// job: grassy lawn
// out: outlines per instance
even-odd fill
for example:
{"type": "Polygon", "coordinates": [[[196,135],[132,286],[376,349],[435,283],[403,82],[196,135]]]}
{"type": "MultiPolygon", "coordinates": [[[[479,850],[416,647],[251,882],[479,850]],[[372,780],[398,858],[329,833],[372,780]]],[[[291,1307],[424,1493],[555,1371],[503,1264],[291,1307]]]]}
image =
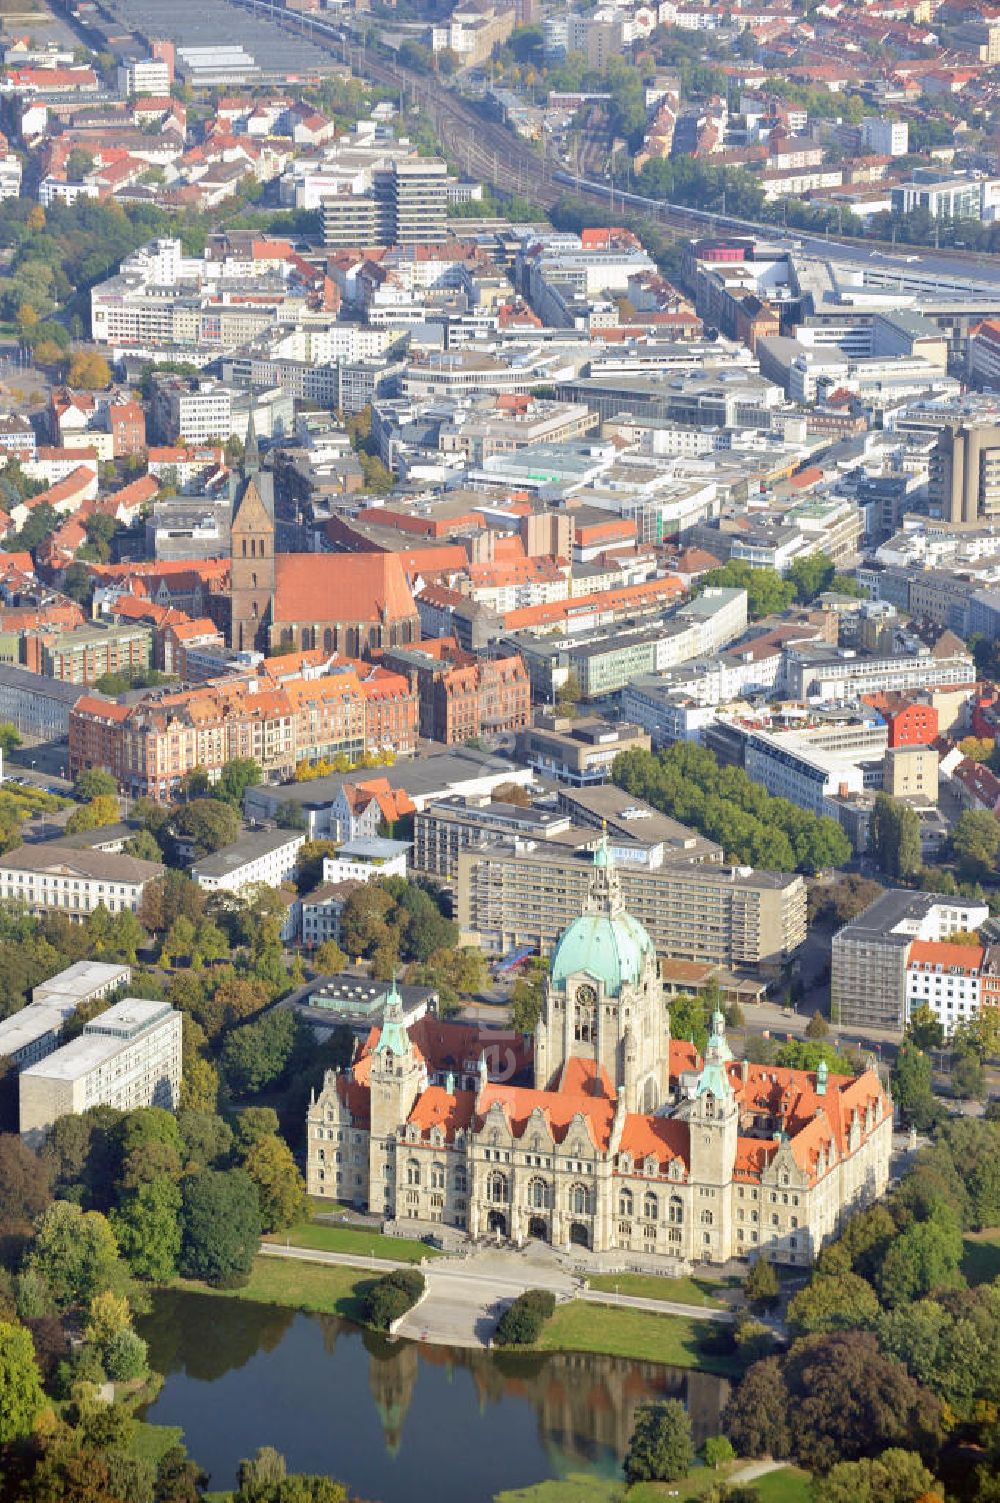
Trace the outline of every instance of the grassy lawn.
{"type": "Polygon", "coordinates": [[[183,1442],[183,1429],[178,1426],[165,1426],[151,1424],[143,1421],[137,1423],[135,1438],[131,1447],[131,1454],[138,1459],[147,1460],[155,1467],[170,1448],[183,1442]]]}
{"type": "MultiPolygon", "coordinates": [[[[621,1480],[574,1473],[565,1478],[549,1480],[527,1488],[509,1490],[496,1495],[493,1503],[659,1503],[671,1496],[689,1500],[699,1499],[714,1483],[730,1478],[734,1483],[739,1481],[740,1462],[733,1468],[720,1469],[718,1474],[699,1467],[683,1481],[670,1484],[660,1483],[637,1484],[630,1488],[621,1480]]],[[[795,1467],[784,1467],[752,1482],[761,1503],[811,1503],[812,1494],[809,1475],[795,1467]]]]}
{"type": "Polygon", "coordinates": [[[287,1242],[294,1246],[317,1250],[369,1257],[374,1256],[402,1262],[416,1262],[441,1255],[439,1250],[419,1241],[385,1236],[360,1228],[345,1226],[331,1226],[310,1221],[304,1221],[296,1224],[283,1234],[266,1237],[265,1241],[283,1245],[287,1242]]]}
{"type": "Polygon", "coordinates": [[[339,1315],[360,1322],[360,1295],[372,1279],[361,1270],[259,1256],[255,1260],[248,1284],[238,1289],[216,1289],[196,1281],[176,1279],[175,1287],[195,1290],[226,1298],[234,1298],[310,1312],[339,1315]]]}
{"type": "Polygon", "coordinates": [[[724,1304],[718,1297],[719,1285],[703,1279],[694,1279],[686,1276],[677,1278],[629,1273],[624,1273],[617,1275],[590,1275],[587,1281],[590,1288],[614,1294],[616,1290],[621,1294],[666,1301],[673,1301],[696,1306],[719,1308],[724,1304]]]}
{"type": "Polygon", "coordinates": [[[703,1342],[709,1331],[703,1323],[675,1315],[664,1315],[626,1307],[603,1306],[579,1301],[572,1301],[558,1306],[542,1334],[538,1349],[602,1353],[702,1370],[728,1376],[739,1372],[739,1366],[731,1356],[704,1350],[703,1342]]]}
{"type": "Polygon", "coordinates": [[[1000,1275],[1000,1228],[990,1228],[978,1233],[970,1233],[964,1237],[964,1253],[961,1268],[971,1286],[991,1282],[1000,1275]]]}

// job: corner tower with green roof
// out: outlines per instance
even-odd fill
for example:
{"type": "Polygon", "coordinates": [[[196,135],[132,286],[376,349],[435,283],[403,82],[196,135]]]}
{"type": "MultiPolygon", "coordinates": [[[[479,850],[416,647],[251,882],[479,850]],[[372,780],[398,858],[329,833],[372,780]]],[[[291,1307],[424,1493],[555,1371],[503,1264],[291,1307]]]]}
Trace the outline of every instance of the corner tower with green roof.
{"type": "Polygon", "coordinates": [[[427,1085],[426,1066],[411,1041],[405,1026],[402,1001],[394,978],[385,1003],[380,1033],[371,1058],[370,1079],[370,1100],[369,1209],[375,1214],[384,1214],[395,1204],[394,1159],[391,1143],[398,1129],[407,1119],[419,1094],[427,1085]]]}
{"type": "Polygon", "coordinates": [[[583,1059],[604,1070],[629,1111],[654,1111],[666,1102],[669,1089],[670,1022],[653,943],[643,925],[624,909],[618,875],[606,835],[602,835],[594,854],[594,868],[584,912],[565,929],[553,953],[543,1012],[535,1037],[535,1084],[541,1090],[555,1085],[568,1060],[583,1059]]]}

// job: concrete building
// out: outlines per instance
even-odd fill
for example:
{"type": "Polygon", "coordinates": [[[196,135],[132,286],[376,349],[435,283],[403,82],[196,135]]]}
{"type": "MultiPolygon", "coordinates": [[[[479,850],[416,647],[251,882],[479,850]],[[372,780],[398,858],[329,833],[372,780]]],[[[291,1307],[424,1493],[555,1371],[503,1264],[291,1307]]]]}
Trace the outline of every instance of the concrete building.
{"type": "Polygon", "coordinates": [[[908,148],[908,125],[907,121],[889,120],[878,117],[866,117],[861,124],[862,145],[867,152],[880,156],[899,156],[906,155],[908,148]]]}
{"type": "Polygon", "coordinates": [[[341,883],[348,880],[366,882],[382,877],[407,875],[407,858],[410,847],[410,842],[377,837],[369,839],[345,842],[339,847],[335,857],[323,857],[323,880],[328,883],[341,883]]]}
{"type": "Polygon", "coordinates": [[[885,753],[883,787],[884,791],[893,798],[923,797],[933,803],[938,799],[938,752],[932,747],[912,745],[887,748],[885,753]]]}
{"type": "Polygon", "coordinates": [[[144,624],[108,625],[96,624],[64,629],[28,638],[26,645],[30,650],[37,641],[40,652],[31,655],[40,657],[40,670],[47,677],[74,684],[91,685],[106,674],[126,674],[131,670],[149,668],[151,653],[151,633],[144,624]]]}
{"type": "Polygon", "coordinates": [[[978,1012],[983,1002],[982,983],[986,951],[983,946],[917,940],[911,944],[906,965],[906,1022],[920,1008],[927,1007],[940,1024],[946,1037],[950,1037],[957,1026],[969,1023],[978,1012]]]}
{"type": "Polygon", "coordinates": [[[143,96],[147,95],[162,98],[169,96],[171,80],[169,64],[165,61],[157,58],[127,59],[117,67],[118,92],[126,97],[143,96]]]}
{"type": "Polygon", "coordinates": [[[738,1256],[806,1266],[852,1211],[885,1192],[891,1151],[892,1105],[873,1069],[853,1079],[736,1062],[727,1043],[722,1013],[715,1013],[704,1059],[685,1040],[673,1038],[653,937],[626,907],[624,889],[604,839],[593,854],[581,907],[559,933],[530,1062],[522,1039],[425,1018],[408,1029],[395,986],[384,1001],[381,1027],[372,1030],[348,1071],[328,1073],[307,1114],[309,1194],[354,1204],[411,1230],[444,1225],[522,1247],[534,1240],[567,1250],[582,1247],[633,1267],[678,1272],[692,1261],[722,1263],[738,1256]]]}
{"type": "Polygon", "coordinates": [[[235,893],[259,883],[276,888],[292,877],[295,871],[299,852],[306,839],[304,834],[281,829],[247,833],[236,841],[194,862],[190,870],[192,878],[202,887],[210,891],[224,890],[235,893]]]}
{"type": "Polygon", "coordinates": [[[928,490],[932,513],[951,523],[972,523],[983,517],[992,519],[1000,514],[1000,425],[991,422],[971,423],[959,422],[942,427],[931,457],[928,490]]]}
{"type": "Polygon", "coordinates": [[[127,965],[81,960],[33,989],[31,1003],[0,1022],[0,1058],[7,1058],[20,1071],[57,1049],[64,1024],[82,1004],[110,995],[125,988],[131,980],[131,968],[127,965]]]}
{"type": "Polygon", "coordinates": [[[394,990],[400,1001],[405,1027],[414,1026],[429,1014],[437,1014],[439,994],[430,987],[402,985],[394,987],[388,983],[376,981],[355,972],[344,972],[339,975],[323,977],[284,1004],[311,1026],[318,1042],[323,1043],[337,1028],[348,1027],[360,1038],[365,1038],[373,1027],[381,1027],[386,1009],[394,990]]]}
{"type": "Polygon", "coordinates": [[[447,163],[437,158],[414,157],[399,159],[373,171],[371,190],[361,193],[335,193],[321,201],[324,246],[330,247],[372,244],[391,246],[440,242],[447,239],[447,163]]]}
{"type": "Polygon", "coordinates": [[[552,714],[539,713],[533,726],[520,733],[517,739],[517,758],[544,775],[574,786],[582,787],[607,781],[614,758],[621,752],[631,749],[651,750],[650,737],[635,726],[619,723],[615,724],[595,718],[571,721],[552,714]]]}
{"type": "Polygon", "coordinates": [[[7,663],[0,663],[0,720],[13,724],[24,741],[31,743],[64,741],[68,738],[70,712],[86,692],[81,685],[50,678],[7,663]]]}
{"type": "Polygon", "coordinates": [[[86,1024],[81,1035],[20,1073],[20,1133],[29,1147],[40,1147],[56,1119],[69,1114],[78,1114],[93,1106],[108,1105],[124,1112],[153,1104],[174,1112],[179,1104],[182,1044],[182,1014],[163,1002],[126,998],[86,1024]]]}
{"type": "Polygon", "coordinates": [[[985,904],[940,894],[890,889],[833,937],[831,964],[831,1015],[835,1023],[848,1027],[855,1025],[901,1030],[906,1021],[906,975],[911,946],[915,940],[940,942],[958,931],[979,929],[990,913],[985,904]]]}
{"type": "Polygon", "coordinates": [[[72,919],[81,920],[101,904],[112,914],[137,910],[145,887],[163,872],[163,865],[127,855],[76,849],[56,840],[37,845],[24,845],[0,856],[0,897],[9,903],[23,905],[32,913],[57,911],[72,919]]]}
{"type": "MultiPolygon", "coordinates": [[[[756,871],[710,863],[651,866],[630,862],[629,842],[614,841],[616,854],[622,848],[621,879],[625,901],[653,937],[658,952],[680,959],[713,963],[722,967],[776,974],[804,941],[806,929],[806,888],[798,874],[756,871]]],[[[589,851],[547,842],[518,842],[458,851],[454,914],[464,943],[479,944],[490,956],[502,956],[522,947],[549,955],[561,931],[586,899],[590,871],[589,851]]]]}

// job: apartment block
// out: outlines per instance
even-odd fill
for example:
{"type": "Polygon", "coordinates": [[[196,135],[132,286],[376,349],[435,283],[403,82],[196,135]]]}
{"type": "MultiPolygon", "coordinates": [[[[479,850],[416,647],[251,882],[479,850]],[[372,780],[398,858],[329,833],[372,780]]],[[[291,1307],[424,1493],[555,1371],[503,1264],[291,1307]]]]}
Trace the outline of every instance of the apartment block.
{"type": "Polygon", "coordinates": [[[607,781],[615,757],[621,752],[632,749],[651,750],[651,738],[636,726],[620,722],[615,724],[596,718],[573,721],[553,714],[537,713],[534,725],[519,734],[517,741],[517,757],[542,774],[576,787],[584,787],[607,781]]]}
{"type": "MultiPolygon", "coordinates": [[[[623,843],[619,867],[624,905],[647,929],[658,953],[685,960],[711,963],[721,967],[776,973],[804,941],[806,929],[806,889],[802,876],[712,865],[631,866],[628,845],[623,843]]],[[[497,847],[460,850],[457,858],[456,917],[464,942],[479,943],[489,955],[505,955],[521,947],[549,955],[564,927],[583,910],[593,869],[590,849],[558,849],[555,843],[524,841],[497,847]]]]}
{"type": "Polygon", "coordinates": [[[324,244],[329,247],[375,244],[387,246],[425,244],[444,241],[447,237],[447,164],[439,158],[401,158],[371,172],[371,189],[362,193],[335,193],[321,202],[324,244]]]}
{"type": "Polygon", "coordinates": [[[75,684],[90,685],[106,674],[127,674],[130,670],[147,668],[150,664],[151,634],[146,625],[103,625],[96,624],[27,636],[24,645],[26,661],[47,677],[75,684]]]}
{"type": "Polygon", "coordinates": [[[831,1016],[840,1026],[871,1026],[901,1031],[906,1021],[907,968],[913,941],[940,942],[959,931],[979,929],[990,914],[987,905],[941,894],[890,889],[833,937],[831,964],[831,1016]]]}
{"type": "Polygon", "coordinates": [[[984,1003],[984,961],[987,951],[983,946],[917,940],[911,944],[906,967],[906,1022],[919,1008],[927,1007],[941,1026],[946,1037],[950,1037],[957,1026],[970,1022],[984,1003]]]}
{"type": "Polygon", "coordinates": [[[182,1014],[164,1002],[126,998],[86,1024],[80,1036],[24,1070],[19,1079],[20,1133],[29,1147],[40,1147],[57,1119],[103,1104],[125,1112],[154,1104],[174,1112],[179,1104],[182,1046],[182,1014]]]}
{"type": "Polygon", "coordinates": [[[407,676],[420,701],[420,735],[446,745],[462,744],[472,738],[521,731],[530,721],[531,689],[527,670],[519,653],[477,657],[460,649],[455,639],[441,638],[388,650],[382,658],[387,667],[407,676]]]}
{"type": "Polygon", "coordinates": [[[951,523],[970,523],[982,518],[993,518],[1000,514],[1000,426],[992,422],[955,422],[942,428],[931,456],[928,490],[932,513],[951,523]]]}

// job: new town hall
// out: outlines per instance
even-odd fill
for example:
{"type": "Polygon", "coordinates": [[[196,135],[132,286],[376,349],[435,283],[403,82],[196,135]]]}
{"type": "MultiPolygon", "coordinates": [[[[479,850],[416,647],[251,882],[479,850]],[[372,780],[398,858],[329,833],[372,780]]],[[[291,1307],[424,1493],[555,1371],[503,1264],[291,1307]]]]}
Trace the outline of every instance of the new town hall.
{"type": "Polygon", "coordinates": [[[478,1054],[483,1036],[467,1025],[425,1017],[407,1030],[394,986],[380,1028],[373,1028],[348,1071],[329,1073],[308,1114],[308,1193],[361,1205],[388,1220],[443,1223],[477,1238],[543,1239],[557,1246],[715,1262],[761,1254],[784,1263],[808,1263],[848,1211],[881,1195],[888,1184],[892,1106],[873,1068],[854,1078],[734,1061],[721,1015],[716,1013],[703,1059],[687,1041],[672,1039],[654,948],[644,928],[623,909],[617,873],[602,839],[584,912],[564,931],[553,954],[542,1016],[533,1043],[478,1054]]]}

